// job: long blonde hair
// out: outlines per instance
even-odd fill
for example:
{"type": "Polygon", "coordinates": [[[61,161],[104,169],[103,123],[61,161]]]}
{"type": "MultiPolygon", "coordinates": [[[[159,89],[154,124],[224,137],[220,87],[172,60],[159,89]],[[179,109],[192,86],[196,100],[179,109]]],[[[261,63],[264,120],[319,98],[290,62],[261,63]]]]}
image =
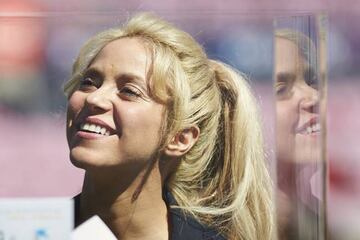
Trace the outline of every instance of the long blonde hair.
{"type": "Polygon", "coordinates": [[[150,91],[154,99],[167,105],[166,143],[179,131],[197,125],[200,130],[199,139],[189,152],[183,156],[179,166],[168,180],[167,185],[182,209],[202,222],[217,230],[229,239],[263,240],[272,239],[273,225],[271,190],[271,181],[265,164],[261,128],[258,118],[257,106],[248,85],[243,76],[230,67],[218,61],[208,59],[203,49],[189,34],[176,28],[167,22],[151,14],[143,13],[133,17],[124,26],[107,30],[93,37],[84,45],[73,67],[72,77],[64,86],[65,93],[70,96],[74,90],[79,78],[94,58],[106,44],[119,38],[134,37],[141,39],[152,52],[151,82],[149,84],[150,91]]]}

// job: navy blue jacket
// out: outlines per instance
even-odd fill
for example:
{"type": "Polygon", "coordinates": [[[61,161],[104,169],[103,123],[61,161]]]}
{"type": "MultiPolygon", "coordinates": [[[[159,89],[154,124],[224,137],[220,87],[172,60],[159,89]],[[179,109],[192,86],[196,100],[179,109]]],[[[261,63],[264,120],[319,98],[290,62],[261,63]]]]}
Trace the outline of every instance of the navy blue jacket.
{"type": "MultiPolygon", "coordinates": [[[[186,215],[181,209],[173,208],[168,207],[169,211],[170,229],[171,234],[170,237],[171,240],[226,240],[225,238],[213,229],[203,225],[190,216],[186,215]]],[[[168,206],[177,205],[177,202],[169,191],[164,191],[164,195],[163,197],[168,206]]]]}

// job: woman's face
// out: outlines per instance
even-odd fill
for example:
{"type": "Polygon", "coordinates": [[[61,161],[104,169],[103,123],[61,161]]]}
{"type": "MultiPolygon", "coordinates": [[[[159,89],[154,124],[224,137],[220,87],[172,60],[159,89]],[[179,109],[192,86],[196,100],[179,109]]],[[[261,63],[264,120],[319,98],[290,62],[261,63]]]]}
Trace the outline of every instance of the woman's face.
{"type": "Polygon", "coordinates": [[[136,167],[143,166],[159,149],[161,134],[164,106],[153,101],[150,97],[147,86],[149,65],[151,57],[141,41],[135,38],[122,38],[114,41],[106,45],[91,63],[80,81],[79,86],[69,99],[68,106],[67,137],[71,160],[75,166],[86,169],[104,167],[123,166],[136,167]]]}
{"type": "Polygon", "coordinates": [[[292,41],[281,38],[276,38],[275,43],[275,70],[276,84],[275,84],[277,99],[276,109],[277,113],[277,152],[279,160],[300,162],[303,163],[319,159],[320,124],[319,113],[319,94],[317,88],[317,82],[316,75],[309,66],[303,56],[300,54],[299,49],[292,41]]]}

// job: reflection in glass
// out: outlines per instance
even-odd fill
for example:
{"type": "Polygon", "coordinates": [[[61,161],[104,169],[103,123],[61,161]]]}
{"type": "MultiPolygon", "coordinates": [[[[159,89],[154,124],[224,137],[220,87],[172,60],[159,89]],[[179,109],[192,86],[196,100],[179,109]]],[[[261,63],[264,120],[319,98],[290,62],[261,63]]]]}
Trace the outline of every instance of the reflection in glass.
{"type": "Polygon", "coordinates": [[[303,16],[279,19],[276,22],[275,34],[274,38],[275,48],[274,79],[275,77],[274,89],[276,97],[276,126],[277,132],[276,136],[278,191],[277,190],[279,239],[325,239],[325,177],[326,173],[324,153],[325,140],[325,77],[326,67],[324,30],[321,19],[313,16],[303,16]]]}

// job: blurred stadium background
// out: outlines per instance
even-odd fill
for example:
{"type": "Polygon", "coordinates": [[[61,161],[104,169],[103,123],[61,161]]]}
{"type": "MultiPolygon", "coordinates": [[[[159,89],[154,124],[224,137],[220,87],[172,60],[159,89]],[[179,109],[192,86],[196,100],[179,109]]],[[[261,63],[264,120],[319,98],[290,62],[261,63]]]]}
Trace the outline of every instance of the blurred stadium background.
{"type": "Polygon", "coordinates": [[[88,1],[0,0],[0,132],[0,197],[10,197],[71,196],[80,191],[83,172],[73,167],[68,160],[68,152],[65,137],[65,122],[66,100],[61,91],[62,84],[69,78],[71,66],[80,47],[90,36],[99,31],[120,23],[132,13],[138,11],[153,11],[186,29],[201,42],[211,57],[221,59],[236,67],[249,77],[259,99],[263,112],[269,144],[272,142],[274,109],[272,86],[273,18],[277,16],[288,16],[322,12],[329,13],[329,41],[328,128],[329,191],[328,219],[331,239],[360,239],[360,183],[360,151],[359,145],[360,123],[360,31],[358,24],[360,20],[360,2],[347,0],[341,1],[270,1],[261,0],[255,1],[175,1],[122,1],[108,0],[100,1],[92,0],[88,1]]]}

